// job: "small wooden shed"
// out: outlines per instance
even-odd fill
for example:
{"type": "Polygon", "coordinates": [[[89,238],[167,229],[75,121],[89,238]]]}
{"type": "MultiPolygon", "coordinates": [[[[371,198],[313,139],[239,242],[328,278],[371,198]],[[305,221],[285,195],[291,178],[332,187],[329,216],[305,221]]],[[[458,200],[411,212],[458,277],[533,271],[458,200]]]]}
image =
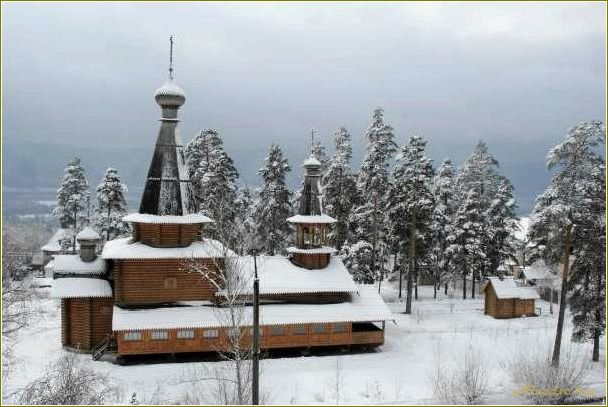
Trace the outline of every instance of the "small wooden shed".
{"type": "Polygon", "coordinates": [[[483,285],[482,291],[485,295],[484,313],[495,318],[515,318],[523,316],[531,316],[535,315],[535,300],[539,298],[539,295],[535,289],[531,287],[521,287],[517,285],[513,277],[507,276],[502,277],[490,277],[488,281],[483,285]]]}

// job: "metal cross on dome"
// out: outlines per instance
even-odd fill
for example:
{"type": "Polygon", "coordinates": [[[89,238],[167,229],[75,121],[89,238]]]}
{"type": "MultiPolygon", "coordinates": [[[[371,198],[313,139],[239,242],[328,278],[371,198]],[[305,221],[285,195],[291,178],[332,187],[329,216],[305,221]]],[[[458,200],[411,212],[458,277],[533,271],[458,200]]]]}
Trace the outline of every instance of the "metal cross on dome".
{"type": "Polygon", "coordinates": [[[313,127],[311,127],[311,131],[310,148],[310,152],[312,155],[313,151],[314,139],[314,134],[316,133],[316,129],[313,127]]]}

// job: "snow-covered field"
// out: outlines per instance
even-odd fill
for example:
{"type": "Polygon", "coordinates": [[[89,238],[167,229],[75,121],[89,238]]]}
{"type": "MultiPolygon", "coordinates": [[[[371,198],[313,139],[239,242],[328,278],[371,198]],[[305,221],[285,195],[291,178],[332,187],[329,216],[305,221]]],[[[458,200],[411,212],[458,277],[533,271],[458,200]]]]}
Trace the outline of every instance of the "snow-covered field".
{"type": "MultiPolygon", "coordinates": [[[[543,312],[539,317],[499,320],[483,315],[483,298],[465,300],[455,298],[451,300],[440,294],[438,300],[433,300],[431,287],[420,287],[420,299],[414,303],[412,316],[402,314],[405,305],[397,301],[395,289],[388,287],[382,293],[395,315],[395,324],[387,323],[386,344],[375,352],[267,359],[262,362],[263,375],[261,381],[264,395],[267,401],[274,404],[426,404],[438,403],[433,396],[430,376],[436,367],[438,358],[448,362],[462,356],[471,347],[480,351],[490,372],[490,393],[485,399],[485,403],[522,403],[523,399],[514,398],[511,393],[519,387],[512,382],[504,363],[514,354],[522,349],[539,349],[552,344],[557,316],[549,314],[549,304],[543,301],[536,302],[543,312]],[[338,397],[336,393],[336,382],[340,383],[338,397]]],[[[134,392],[140,402],[158,401],[169,404],[179,401],[193,386],[187,380],[194,370],[215,369],[224,362],[170,363],[121,366],[102,361],[94,362],[89,355],[78,355],[95,370],[108,375],[121,388],[120,403],[129,403],[134,392]]],[[[15,364],[3,384],[4,401],[12,401],[9,395],[40,375],[47,364],[55,360],[65,352],[60,346],[60,317],[58,300],[48,299],[48,288],[40,288],[47,296],[41,302],[37,321],[21,333],[14,346],[15,364]]],[[[600,362],[591,365],[585,386],[600,395],[605,394],[605,342],[603,338],[600,362]]],[[[590,358],[591,349],[589,344],[573,346],[582,358],[590,358]]],[[[564,338],[566,344],[570,339],[570,322],[568,319],[564,338]]]]}

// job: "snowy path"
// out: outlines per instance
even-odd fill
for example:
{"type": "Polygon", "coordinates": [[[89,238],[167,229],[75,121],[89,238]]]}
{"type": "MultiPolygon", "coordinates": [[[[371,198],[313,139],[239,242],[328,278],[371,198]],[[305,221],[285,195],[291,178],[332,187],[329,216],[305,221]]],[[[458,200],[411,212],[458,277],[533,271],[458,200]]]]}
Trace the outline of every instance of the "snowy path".
{"type": "MultiPolygon", "coordinates": [[[[482,352],[491,372],[490,393],[486,399],[488,403],[517,403],[510,394],[516,387],[503,367],[510,355],[522,348],[551,345],[555,329],[555,317],[549,313],[548,303],[539,301],[543,313],[539,317],[508,320],[497,320],[483,315],[483,300],[449,300],[441,295],[434,301],[429,287],[420,287],[420,300],[414,302],[412,315],[403,315],[404,303],[394,302],[396,295],[389,289],[383,293],[395,315],[396,324],[387,323],[386,342],[377,352],[269,359],[262,362],[263,375],[261,381],[263,390],[272,404],[359,404],[432,404],[437,402],[433,397],[430,376],[436,366],[438,357],[448,361],[463,354],[469,346],[482,352]],[[338,364],[340,399],[336,400],[336,368],[338,364]]],[[[205,362],[119,366],[106,362],[93,362],[88,355],[79,355],[81,359],[98,371],[106,374],[122,386],[121,403],[128,403],[133,392],[140,401],[151,401],[154,395],[166,403],[173,403],[191,389],[191,385],[183,380],[189,378],[192,370],[215,369],[224,362],[205,362]]],[[[60,345],[60,318],[57,301],[46,298],[42,302],[38,322],[21,334],[15,349],[17,363],[2,387],[5,395],[23,386],[41,374],[45,366],[65,352],[60,345]]],[[[600,363],[594,364],[587,385],[604,395],[605,379],[603,345],[600,363]]],[[[577,345],[585,358],[590,356],[590,344],[577,345]]],[[[568,322],[564,338],[569,339],[571,329],[568,322]]]]}

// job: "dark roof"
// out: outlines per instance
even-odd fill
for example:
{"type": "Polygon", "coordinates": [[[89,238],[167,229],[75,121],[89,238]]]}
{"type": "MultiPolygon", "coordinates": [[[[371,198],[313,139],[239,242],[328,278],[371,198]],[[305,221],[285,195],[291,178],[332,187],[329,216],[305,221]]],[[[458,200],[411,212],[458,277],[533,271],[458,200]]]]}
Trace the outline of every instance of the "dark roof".
{"type": "Polygon", "coordinates": [[[139,213],[155,215],[175,215],[179,216],[196,213],[196,207],[183,147],[176,133],[177,122],[177,107],[173,109],[163,108],[163,117],[161,121],[161,125],[140,206],[139,213]]]}
{"type": "Polygon", "coordinates": [[[299,215],[322,215],[320,181],[321,174],[320,165],[314,165],[305,165],[305,173],[304,184],[299,204],[299,215]]]}

